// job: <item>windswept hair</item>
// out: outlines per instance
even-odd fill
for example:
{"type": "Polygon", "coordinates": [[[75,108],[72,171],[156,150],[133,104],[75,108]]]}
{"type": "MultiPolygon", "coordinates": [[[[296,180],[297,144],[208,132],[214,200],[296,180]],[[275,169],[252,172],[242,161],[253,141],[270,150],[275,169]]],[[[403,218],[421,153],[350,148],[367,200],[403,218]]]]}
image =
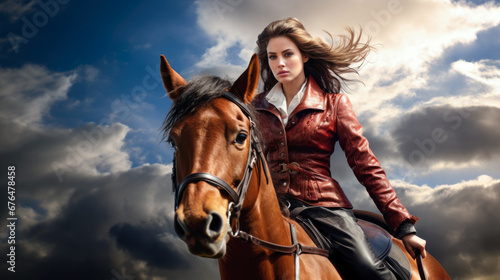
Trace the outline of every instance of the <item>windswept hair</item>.
{"type": "Polygon", "coordinates": [[[347,28],[348,35],[338,35],[338,44],[334,44],[332,35],[325,31],[332,39],[332,44],[328,44],[320,38],[313,38],[306,30],[303,25],[298,19],[290,17],[282,20],[278,20],[271,23],[259,34],[257,42],[257,52],[261,68],[261,74],[264,84],[264,90],[268,92],[277,82],[269,66],[268,60],[267,47],[269,40],[276,37],[285,36],[293,41],[304,55],[310,58],[304,65],[304,70],[306,77],[312,76],[324,92],[331,93],[339,93],[343,84],[352,80],[344,77],[343,75],[351,73],[358,74],[357,67],[355,68],[351,65],[363,62],[373,47],[369,45],[370,39],[365,43],[361,42],[362,29],[357,37],[352,28],[347,28]]]}

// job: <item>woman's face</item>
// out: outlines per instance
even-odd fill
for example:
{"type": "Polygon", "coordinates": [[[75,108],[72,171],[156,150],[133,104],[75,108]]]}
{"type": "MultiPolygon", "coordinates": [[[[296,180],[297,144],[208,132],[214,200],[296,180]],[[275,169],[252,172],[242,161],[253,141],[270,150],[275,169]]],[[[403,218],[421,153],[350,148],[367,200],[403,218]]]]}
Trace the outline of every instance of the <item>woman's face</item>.
{"type": "Polygon", "coordinates": [[[284,36],[279,37],[275,37],[270,39],[267,46],[268,62],[275,78],[281,83],[285,84],[299,79],[299,82],[303,83],[305,79],[304,68],[304,63],[309,59],[303,55],[292,40],[284,36]]]}

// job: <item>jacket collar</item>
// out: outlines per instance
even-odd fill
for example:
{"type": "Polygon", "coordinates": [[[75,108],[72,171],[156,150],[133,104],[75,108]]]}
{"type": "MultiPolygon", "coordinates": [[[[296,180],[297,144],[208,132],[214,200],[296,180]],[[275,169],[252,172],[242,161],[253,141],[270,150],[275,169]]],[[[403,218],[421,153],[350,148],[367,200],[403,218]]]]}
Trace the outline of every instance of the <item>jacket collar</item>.
{"type": "MultiPolygon", "coordinates": [[[[307,109],[318,110],[322,111],[325,110],[325,93],[321,89],[312,76],[308,76],[308,81],[303,99],[290,115],[289,118],[301,111],[307,109]]],[[[279,117],[280,114],[277,108],[272,105],[267,101],[265,97],[270,92],[266,92],[261,94],[260,98],[255,104],[255,108],[258,110],[267,110],[279,117]]]]}
{"type": "Polygon", "coordinates": [[[291,116],[303,110],[310,109],[317,110],[321,110],[321,111],[325,110],[325,93],[321,89],[314,79],[309,75],[308,82],[306,88],[305,95],[302,101],[293,111],[290,115],[291,116]]]}

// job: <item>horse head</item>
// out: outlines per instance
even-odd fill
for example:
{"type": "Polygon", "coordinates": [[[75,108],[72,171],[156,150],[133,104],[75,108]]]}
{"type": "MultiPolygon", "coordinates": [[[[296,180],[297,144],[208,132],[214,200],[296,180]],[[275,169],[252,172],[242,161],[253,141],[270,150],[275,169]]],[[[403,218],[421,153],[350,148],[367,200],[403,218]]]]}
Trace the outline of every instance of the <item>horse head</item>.
{"type": "Polygon", "coordinates": [[[248,168],[249,159],[253,154],[252,139],[253,121],[243,107],[251,102],[257,93],[259,66],[257,56],[253,56],[247,69],[233,84],[218,77],[204,76],[194,78],[188,83],[176,72],[172,69],[163,54],[161,60],[161,72],[164,85],[173,104],[164,124],[165,136],[175,149],[173,179],[174,190],[176,194],[175,229],[177,234],[186,244],[192,254],[204,257],[219,258],[226,253],[226,244],[232,231],[230,213],[235,205],[240,208],[244,205],[238,205],[242,192],[239,188],[248,168]],[[230,100],[233,96],[236,100],[230,100]]]}

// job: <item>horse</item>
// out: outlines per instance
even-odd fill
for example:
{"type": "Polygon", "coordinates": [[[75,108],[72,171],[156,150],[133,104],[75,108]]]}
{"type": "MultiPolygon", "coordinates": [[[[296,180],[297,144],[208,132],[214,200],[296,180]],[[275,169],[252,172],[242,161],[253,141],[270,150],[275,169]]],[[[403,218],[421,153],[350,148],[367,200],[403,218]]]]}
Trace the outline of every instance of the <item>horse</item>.
{"type": "MultiPolygon", "coordinates": [[[[269,176],[269,170],[261,150],[251,103],[257,93],[259,74],[259,61],[254,53],[247,68],[234,83],[212,76],[195,77],[188,83],[171,67],[164,55],[160,56],[161,64],[160,68],[164,86],[173,104],[163,124],[164,138],[175,148],[172,175],[172,184],[175,194],[175,210],[174,227],[177,234],[186,244],[189,252],[200,257],[217,258],[221,279],[342,279],[340,275],[323,250],[318,248],[303,228],[294,220],[282,214],[276,192],[269,176]]],[[[410,263],[412,279],[451,279],[439,263],[429,254],[423,261],[424,274],[419,273],[417,262],[413,260],[400,240],[391,237],[392,243],[401,249],[410,263]]]]}

